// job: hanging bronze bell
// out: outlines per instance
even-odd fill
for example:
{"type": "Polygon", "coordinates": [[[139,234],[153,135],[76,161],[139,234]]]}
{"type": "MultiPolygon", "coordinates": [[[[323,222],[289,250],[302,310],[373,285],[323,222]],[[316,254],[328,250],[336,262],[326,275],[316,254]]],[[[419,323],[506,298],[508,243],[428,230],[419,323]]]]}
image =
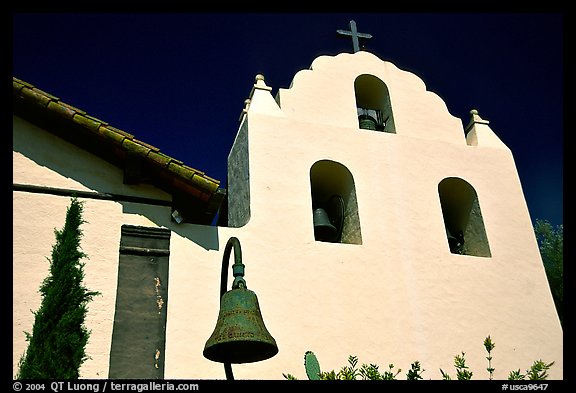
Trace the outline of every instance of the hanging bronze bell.
{"type": "Polygon", "coordinates": [[[329,242],[334,241],[337,235],[337,228],[331,223],[328,215],[325,209],[321,208],[316,208],[313,212],[313,220],[315,239],[321,241],[325,241],[329,242]]]}
{"type": "Polygon", "coordinates": [[[359,128],[361,129],[376,130],[376,120],[372,117],[368,115],[360,115],[358,119],[359,121],[359,128]]]}
{"type": "Polygon", "coordinates": [[[225,363],[248,363],[261,361],[275,356],[278,352],[278,348],[274,339],[267,330],[263,321],[256,294],[248,289],[240,287],[226,292],[221,299],[220,310],[216,326],[211,336],[206,342],[203,354],[209,360],[225,363]]]}

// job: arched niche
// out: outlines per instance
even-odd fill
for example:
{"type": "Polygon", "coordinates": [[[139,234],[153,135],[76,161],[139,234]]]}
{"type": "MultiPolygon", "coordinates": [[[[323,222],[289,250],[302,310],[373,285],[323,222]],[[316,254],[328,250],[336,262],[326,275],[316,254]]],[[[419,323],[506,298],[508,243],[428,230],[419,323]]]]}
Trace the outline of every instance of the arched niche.
{"type": "Polygon", "coordinates": [[[392,108],[388,89],[385,83],[375,76],[368,74],[362,74],[357,77],[354,82],[354,88],[356,100],[356,107],[359,124],[359,128],[392,133],[396,133],[392,108]]]}
{"type": "Polygon", "coordinates": [[[343,165],[337,162],[329,160],[320,160],[313,164],[310,170],[310,178],[313,225],[315,230],[315,240],[338,243],[357,244],[362,244],[362,239],[359,213],[354,180],[350,171],[343,165]],[[319,222],[327,219],[335,227],[337,232],[334,237],[323,235],[323,231],[318,227],[326,222],[319,222]],[[323,209],[326,214],[322,213],[317,209],[323,209]]]}
{"type": "Polygon", "coordinates": [[[440,182],[438,186],[438,190],[446,232],[447,240],[450,251],[455,254],[469,255],[483,257],[491,257],[491,254],[486,233],[483,219],[477,194],[474,188],[466,181],[460,178],[454,177],[447,177],[440,182]]]}

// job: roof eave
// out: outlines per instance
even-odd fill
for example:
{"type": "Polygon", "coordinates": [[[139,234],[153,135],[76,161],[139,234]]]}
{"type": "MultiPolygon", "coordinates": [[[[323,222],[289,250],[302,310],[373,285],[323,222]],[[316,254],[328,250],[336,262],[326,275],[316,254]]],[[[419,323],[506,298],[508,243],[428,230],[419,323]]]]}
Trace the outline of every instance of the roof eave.
{"type": "Polygon", "coordinates": [[[182,162],[164,154],[157,148],[135,138],[132,134],[111,126],[107,123],[88,115],[83,111],[63,102],[58,98],[43,91],[26,82],[13,77],[13,108],[14,114],[92,153],[121,168],[126,172],[128,162],[135,162],[140,166],[142,175],[136,181],[152,184],[172,195],[174,200],[187,202],[175,202],[176,204],[185,203],[187,207],[179,206],[185,217],[185,222],[201,224],[211,224],[220,207],[226,192],[220,186],[220,182],[208,176],[203,172],[187,166],[182,162]]]}

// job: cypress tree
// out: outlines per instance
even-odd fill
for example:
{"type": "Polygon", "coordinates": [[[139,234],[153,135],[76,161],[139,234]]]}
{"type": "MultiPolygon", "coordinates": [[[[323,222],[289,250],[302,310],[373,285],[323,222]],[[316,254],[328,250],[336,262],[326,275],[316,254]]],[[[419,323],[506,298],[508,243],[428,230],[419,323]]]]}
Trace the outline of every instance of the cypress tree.
{"type": "Polygon", "coordinates": [[[83,234],[79,227],[84,222],[82,218],[83,204],[73,197],[67,210],[65,225],[61,230],[55,229],[56,242],[52,249],[49,274],[42,283],[39,290],[42,297],[40,308],[34,313],[35,317],[32,333],[24,332],[29,343],[26,351],[20,359],[17,379],[78,379],[80,366],[87,358],[85,349],[90,333],[84,325],[88,302],[100,293],[88,290],[83,286],[84,272],[84,264],[81,260],[88,257],[81,251],[80,240],[83,234]]]}

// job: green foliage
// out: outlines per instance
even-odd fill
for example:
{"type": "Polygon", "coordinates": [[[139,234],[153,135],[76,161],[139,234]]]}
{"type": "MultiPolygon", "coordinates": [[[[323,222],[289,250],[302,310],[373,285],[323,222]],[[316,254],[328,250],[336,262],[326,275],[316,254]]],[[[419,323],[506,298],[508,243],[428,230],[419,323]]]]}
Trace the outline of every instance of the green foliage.
{"type": "Polygon", "coordinates": [[[529,380],[546,380],[548,376],[547,372],[554,362],[547,364],[541,360],[536,360],[533,364],[529,370],[527,370],[527,375],[529,380]]]}
{"type": "MultiPolygon", "coordinates": [[[[319,371],[317,374],[318,378],[311,378],[307,367],[306,369],[309,379],[332,380],[355,380],[359,377],[363,380],[395,380],[402,369],[398,369],[394,372],[395,364],[389,364],[388,369],[381,373],[377,364],[363,364],[359,369],[357,368],[358,360],[358,356],[349,356],[348,361],[348,365],[341,368],[339,372],[332,371],[326,372],[319,371]]],[[[530,369],[526,371],[526,374],[521,374],[519,370],[509,372],[508,380],[523,380],[527,377],[531,380],[545,380],[548,376],[547,372],[554,363],[545,363],[542,359],[534,362],[530,369]]],[[[454,357],[454,366],[456,370],[456,378],[459,380],[471,380],[473,375],[466,363],[465,352],[462,352],[454,357]]],[[[487,370],[491,379],[492,381],[494,369],[491,364],[492,357],[491,352],[496,347],[489,334],[484,341],[484,347],[488,353],[487,359],[489,364],[487,370]]],[[[411,364],[411,368],[406,375],[406,380],[420,380],[424,371],[419,361],[416,361],[411,364]]],[[[319,370],[319,365],[315,355],[311,351],[307,351],[305,357],[305,367],[306,361],[309,357],[311,364],[317,365],[319,370]]],[[[443,380],[452,380],[451,376],[446,372],[440,368],[440,372],[443,380]]],[[[297,380],[292,374],[287,374],[283,373],[284,378],[291,380],[297,380]]]]}
{"type": "Polygon", "coordinates": [[[339,379],[337,374],[336,374],[334,370],[333,370],[329,372],[321,372],[320,375],[320,379],[323,380],[335,380],[339,379]]]}
{"type": "Polygon", "coordinates": [[[348,365],[341,368],[341,370],[337,373],[333,370],[326,372],[320,372],[320,380],[356,380],[359,374],[359,370],[357,369],[358,359],[356,356],[349,355],[348,360],[348,365]]]}
{"type": "MultiPolygon", "coordinates": [[[[461,355],[456,355],[454,358],[454,366],[457,372],[457,380],[471,380],[473,373],[468,370],[468,366],[466,364],[465,357],[465,353],[461,351],[461,355]]],[[[441,374],[444,380],[451,380],[452,378],[447,373],[440,369],[441,374]]]]}
{"type": "Polygon", "coordinates": [[[546,380],[548,376],[547,372],[554,363],[555,362],[546,363],[541,360],[536,360],[532,365],[526,372],[526,374],[521,374],[520,369],[509,372],[508,380],[525,380],[527,376],[529,380],[546,380]]]}
{"type": "Polygon", "coordinates": [[[49,274],[41,284],[40,291],[42,298],[40,308],[34,313],[35,317],[32,333],[24,332],[29,343],[27,350],[20,359],[17,379],[79,379],[79,368],[86,359],[85,348],[90,334],[84,326],[84,321],[87,310],[87,304],[98,292],[88,291],[82,284],[84,275],[82,259],[87,257],[80,249],[81,230],[83,205],[73,197],[67,211],[65,224],[62,230],[55,230],[56,242],[52,249],[49,274]]]}
{"type": "Polygon", "coordinates": [[[419,361],[416,361],[411,364],[411,369],[407,371],[406,377],[407,375],[407,380],[416,380],[423,379],[421,373],[425,371],[426,370],[422,369],[419,361]]]}
{"type": "Polygon", "coordinates": [[[443,380],[451,380],[452,378],[440,368],[440,370],[442,377],[443,380]]]}
{"type": "Polygon", "coordinates": [[[488,360],[488,364],[487,371],[488,371],[490,376],[489,379],[492,380],[493,378],[493,372],[496,370],[492,367],[491,362],[492,359],[491,352],[494,349],[495,345],[492,341],[490,335],[485,338],[484,342],[484,346],[487,352],[488,352],[488,356],[485,358],[488,360]]]}
{"type": "Polygon", "coordinates": [[[359,372],[362,378],[362,380],[382,380],[384,379],[382,375],[379,370],[379,366],[375,364],[363,364],[359,372]]]}
{"type": "Polygon", "coordinates": [[[468,367],[465,362],[465,357],[464,359],[465,353],[463,352],[462,351],[461,355],[456,355],[454,359],[454,365],[457,370],[457,379],[460,380],[470,380],[473,374],[472,372],[468,371],[468,367]]]}
{"type": "MultiPolygon", "coordinates": [[[[397,375],[401,372],[401,369],[397,369],[397,370],[394,374],[393,370],[394,368],[394,364],[389,364],[389,370],[385,371],[383,375],[382,373],[382,379],[385,380],[395,380],[397,375]]],[[[379,366],[376,366],[376,370],[377,368],[379,366]]]]}
{"type": "Polygon", "coordinates": [[[520,369],[516,370],[514,370],[509,373],[508,380],[524,380],[526,376],[520,373],[520,369]]]}
{"type": "Polygon", "coordinates": [[[534,229],[540,252],[554,301],[560,321],[563,325],[563,225],[559,225],[554,228],[547,220],[537,220],[534,229]]]}
{"type": "MultiPolygon", "coordinates": [[[[318,360],[312,351],[305,352],[305,368],[309,380],[357,380],[359,376],[363,380],[393,380],[402,371],[399,369],[393,373],[394,365],[390,363],[389,369],[381,373],[377,364],[362,364],[360,368],[357,367],[358,363],[358,357],[350,355],[348,358],[348,365],[343,367],[337,372],[333,370],[326,372],[320,371],[318,360]]],[[[412,372],[418,374],[421,369],[417,361],[415,367],[413,363],[413,368],[412,372]]],[[[283,373],[284,378],[290,380],[298,379],[291,374],[283,373]]]]}
{"type": "Polygon", "coordinates": [[[358,357],[350,355],[348,359],[348,361],[349,365],[342,368],[338,374],[338,379],[345,380],[355,380],[358,374],[357,365],[358,361],[358,357]]]}

